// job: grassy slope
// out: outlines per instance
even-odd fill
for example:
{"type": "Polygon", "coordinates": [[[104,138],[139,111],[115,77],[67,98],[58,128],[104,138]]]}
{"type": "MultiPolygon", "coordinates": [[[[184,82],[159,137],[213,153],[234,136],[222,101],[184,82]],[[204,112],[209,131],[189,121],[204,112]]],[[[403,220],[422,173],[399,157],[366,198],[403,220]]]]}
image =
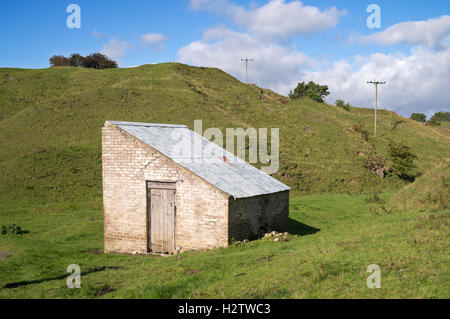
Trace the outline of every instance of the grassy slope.
{"type": "Polygon", "coordinates": [[[103,236],[101,193],[100,128],[107,119],[188,124],[192,128],[194,119],[203,119],[204,127],[280,127],[281,156],[282,166],[277,178],[298,189],[294,194],[313,192],[370,192],[382,189],[395,189],[403,184],[395,178],[381,180],[364,168],[363,161],[374,153],[383,157],[390,140],[405,141],[419,157],[417,166],[425,171],[429,162],[448,157],[448,126],[430,128],[382,110],[378,139],[366,141],[351,127],[359,122],[369,131],[373,129],[371,110],[355,108],[349,113],[332,106],[322,105],[306,100],[283,104],[285,98],[265,90],[261,99],[260,89],[244,85],[220,70],[196,68],[175,64],[162,64],[129,69],[103,71],[62,68],[43,70],[0,69],[0,225],[16,223],[29,230],[29,234],[1,236],[0,243],[0,297],[93,297],[107,285],[117,290],[106,295],[110,297],[448,297],[448,211],[419,213],[408,211],[371,216],[364,195],[314,195],[291,200],[291,240],[286,243],[256,241],[246,245],[204,252],[188,252],[178,257],[160,258],[109,254],[95,255],[90,250],[103,250],[103,236]],[[85,271],[104,266],[121,266],[120,270],[108,269],[83,275],[82,290],[70,290],[65,287],[65,267],[76,262],[85,271]],[[382,268],[382,289],[373,291],[365,287],[366,266],[377,262],[382,268]],[[28,284],[12,289],[1,288],[12,281],[28,284]],[[275,255],[270,261],[256,260],[267,255],[275,255]],[[186,270],[201,270],[198,274],[187,275],[186,270]]]}
{"type": "Polygon", "coordinates": [[[24,197],[42,202],[81,199],[98,199],[101,195],[100,129],[106,119],[185,124],[192,128],[195,119],[203,119],[204,128],[217,127],[223,129],[227,127],[280,127],[281,167],[277,178],[303,193],[316,192],[368,192],[378,189],[395,188],[402,184],[394,177],[383,181],[364,167],[364,161],[375,152],[381,157],[385,156],[390,139],[398,141],[405,140],[419,157],[418,164],[420,169],[425,169],[429,161],[449,154],[450,141],[446,132],[441,128],[428,128],[419,123],[404,119],[391,112],[380,111],[379,139],[366,141],[351,126],[360,122],[370,133],[373,127],[371,110],[354,108],[350,113],[335,107],[304,100],[283,104],[285,98],[266,90],[261,97],[261,89],[245,85],[220,70],[190,67],[178,64],[159,64],[130,69],[105,70],[101,71],[77,68],[57,68],[41,70],[0,69],[0,174],[2,178],[0,185],[0,199],[24,197]],[[395,121],[403,121],[394,129],[395,121]]]}
{"type": "Polygon", "coordinates": [[[436,211],[450,209],[450,157],[437,163],[434,167],[430,169],[421,176],[413,183],[408,185],[398,192],[391,200],[392,205],[397,209],[406,210],[429,210],[436,211]]]}

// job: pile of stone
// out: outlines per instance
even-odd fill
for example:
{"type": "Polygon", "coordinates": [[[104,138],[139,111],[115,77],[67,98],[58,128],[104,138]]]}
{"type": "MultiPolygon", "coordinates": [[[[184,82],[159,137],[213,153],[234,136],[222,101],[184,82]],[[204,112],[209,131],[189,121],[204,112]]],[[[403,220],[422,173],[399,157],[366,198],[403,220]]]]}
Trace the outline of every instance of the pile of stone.
{"type": "Polygon", "coordinates": [[[271,240],[277,242],[281,240],[283,241],[287,241],[289,240],[287,232],[281,233],[280,233],[276,231],[271,231],[273,232],[267,233],[265,234],[263,238],[267,240],[271,240]]]}

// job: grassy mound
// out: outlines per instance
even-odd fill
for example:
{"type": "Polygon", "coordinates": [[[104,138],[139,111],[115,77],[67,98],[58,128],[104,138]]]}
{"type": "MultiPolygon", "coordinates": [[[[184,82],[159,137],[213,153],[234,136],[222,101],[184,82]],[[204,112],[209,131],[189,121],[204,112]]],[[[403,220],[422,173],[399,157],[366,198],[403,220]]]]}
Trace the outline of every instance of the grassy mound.
{"type": "Polygon", "coordinates": [[[391,203],[396,209],[407,210],[425,210],[440,211],[450,209],[450,159],[445,159],[436,164],[432,169],[428,170],[413,183],[408,185],[392,198],[391,203]]]}

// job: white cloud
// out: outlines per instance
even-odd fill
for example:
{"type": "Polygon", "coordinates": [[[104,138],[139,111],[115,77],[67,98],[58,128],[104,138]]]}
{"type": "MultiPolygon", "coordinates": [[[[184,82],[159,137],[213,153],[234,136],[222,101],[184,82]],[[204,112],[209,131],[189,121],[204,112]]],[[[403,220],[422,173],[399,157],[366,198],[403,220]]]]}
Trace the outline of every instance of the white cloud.
{"type": "Polygon", "coordinates": [[[127,42],[123,42],[118,40],[114,38],[113,38],[102,48],[101,53],[116,61],[125,56],[126,52],[126,50],[130,48],[131,44],[127,42]]]}
{"type": "Polygon", "coordinates": [[[153,47],[156,51],[161,51],[165,49],[165,43],[163,42],[167,41],[167,37],[164,35],[160,33],[149,33],[141,36],[141,40],[143,44],[149,46],[153,47]]]}
{"type": "Polygon", "coordinates": [[[245,68],[241,58],[252,58],[254,62],[249,62],[249,68],[248,79],[250,83],[256,83],[261,86],[284,92],[288,89],[288,85],[300,78],[302,72],[311,66],[317,64],[315,60],[310,58],[302,53],[289,48],[284,47],[271,43],[265,43],[248,34],[236,32],[225,28],[214,28],[205,32],[202,40],[193,42],[178,51],[179,62],[212,67],[217,67],[237,77],[242,80],[245,80],[245,68]]]}
{"type": "Polygon", "coordinates": [[[191,9],[220,13],[231,17],[236,24],[245,27],[245,32],[238,32],[225,28],[213,28],[206,31],[201,39],[179,49],[178,56],[180,62],[202,66],[217,67],[235,76],[241,80],[245,80],[245,69],[241,58],[251,58],[255,61],[249,63],[249,81],[287,95],[300,81],[310,81],[329,86],[331,94],[326,101],[333,103],[338,99],[343,99],[358,107],[372,107],[374,99],[374,87],[365,82],[375,79],[388,82],[380,88],[379,107],[395,111],[404,116],[408,116],[414,112],[421,112],[429,115],[438,110],[449,110],[450,92],[448,88],[450,80],[450,56],[449,15],[424,21],[399,23],[381,32],[357,39],[366,43],[379,43],[388,45],[407,42],[414,45],[408,54],[395,53],[387,54],[376,53],[366,56],[359,55],[339,61],[327,61],[309,57],[283,41],[275,41],[282,35],[295,35],[324,30],[338,23],[340,12],[334,8],[322,12],[314,7],[307,7],[298,1],[287,2],[280,0],[273,0],[262,6],[258,6],[248,9],[232,4],[226,0],[191,0],[191,9]]]}
{"type": "Polygon", "coordinates": [[[331,94],[326,101],[333,105],[336,99],[343,99],[358,107],[372,107],[374,99],[374,88],[365,82],[376,79],[388,82],[380,88],[379,106],[393,110],[407,117],[413,112],[423,112],[429,115],[436,111],[449,109],[450,93],[448,86],[450,79],[450,49],[435,51],[422,47],[413,48],[409,54],[383,54],[377,53],[367,56],[356,56],[351,61],[347,60],[332,62],[313,59],[294,49],[260,41],[251,35],[237,32],[224,28],[214,28],[205,32],[202,40],[193,42],[178,51],[179,62],[219,68],[237,77],[241,80],[245,80],[245,69],[241,58],[252,57],[254,61],[249,63],[249,82],[286,94],[301,81],[312,81],[329,86],[331,94]]]}
{"type": "Polygon", "coordinates": [[[358,56],[351,62],[344,60],[335,62],[323,70],[305,72],[303,79],[328,84],[331,94],[327,99],[329,103],[334,103],[336,99],[343,99],[356,106],[365,107],[372,107],[374,99],[374,87],[365,82],[375,79],[388,82],[380,88],[379,103],[381,107],[396,111],[402,115],[407,116],[414,112],[423,112],[429,115],[436,111],[449,109],[450,93],[448,86],[450,79],[450,49],[435,51],[422,47],[418,47],[411,50],[411,55],[395,54],[373,54],[367,57],[358,56]]]}
{"type": "Polygon", "coordinates": [[[97,38],[98,39],[100,39],[104,37],[104,35],[96,30],[95,28],[93,31],[93,36],[97,38]]]}
{"type": "Polygon", "coordinates": [[[358,42],[362,44],[367,44],[374,43],[384,45],[393,45],[403,43],[407,43],[417,45],[423,45],[436,48],[449,43],[450,37],[450,16],[444,14],[443,16],[426,20],[413,22],[411,21],[399,23],[392,26],[383,31],[364,36],[359,36],[358,42]]]}
{"type": "Polygon", "coordinates": [[[203,10],[226,15],[230,17],[237,25],[245,28],[250,32],[255,35],[274,38],[284,38],[296,35],[304,35],[327,30],[337,25],[339,21],[340,16],[344,15],[346,11],[339,11],[335,6],[323,11],[313,6],[306,6],[300,1],[285,2],[284,0],[272,0],[263,6],[253,8],[248,10],[241,6],[237,6],[225,0],[191,0],[190,7],[195,10],[203,10]]]}

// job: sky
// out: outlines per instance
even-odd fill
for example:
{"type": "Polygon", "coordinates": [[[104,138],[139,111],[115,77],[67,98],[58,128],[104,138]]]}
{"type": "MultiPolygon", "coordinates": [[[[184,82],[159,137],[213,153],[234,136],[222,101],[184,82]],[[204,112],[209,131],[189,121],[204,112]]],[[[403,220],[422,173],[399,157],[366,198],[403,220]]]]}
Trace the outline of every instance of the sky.
{"type": "Polygon", "coordinates": [[[0,67],[29,68],[49,68],[48,60],[52,55],[88,54],[100,52],[119,62],[119,67],[124,68],[153,63],[178,62],[196,66],[217,67],[245,82],[245,67],[241,59],[249,57],[248,81],[284,94],[295,88],[298,82],[311,81],[328,86],[331,93],[326,100],[332,105],[338,98],[359,107],[372,107],[374,103],[374,87],[365,82],[377,79],[387,83],[380,87],[379,107],[407,116],[414,112],[425,113],[428,117],[437,111],[450,111],[450,1],[360,0],[271,0],[243,1],[221,0],[131,0],[127,1],[117,0],[34,0],[17,0],[0,2],[0,33],[2,49],[0,53],[0,67]],[[76,11],[66,9],[74,3],[80,8],[79,19],[72,14],[76,11]]]}

